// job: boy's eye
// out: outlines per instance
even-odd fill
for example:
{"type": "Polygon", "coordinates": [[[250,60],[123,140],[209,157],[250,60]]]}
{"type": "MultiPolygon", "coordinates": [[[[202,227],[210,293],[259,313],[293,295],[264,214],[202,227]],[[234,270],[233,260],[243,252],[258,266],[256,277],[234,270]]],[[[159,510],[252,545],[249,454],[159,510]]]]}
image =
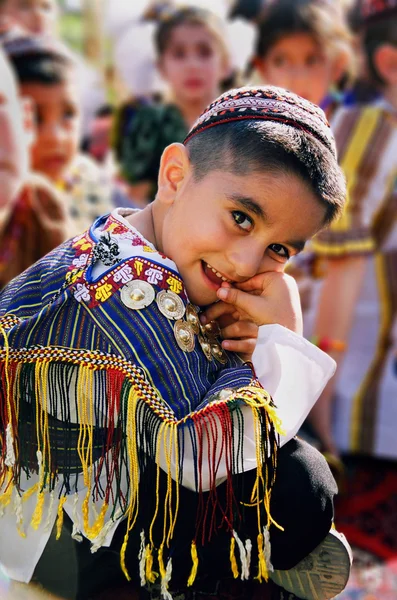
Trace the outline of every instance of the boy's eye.
{"type": "Polygon", "coordinates": [[[282,55],[278,55],[273,57],[273,62],[274,66],[279,67],[281,67],[286,66],[286,65],[288,62],[286,57],[282,55]]]}
{"type": "Polygon", "coordinates": [[[240,211],[232,211],[232,216],[234,220],[238,227],[246,231],[251,231],[252,227],[253,227],[253,223],[250,217],[249,217],[244,213],[240,211]]]}
{"type": "Polygon", "coordinates": [[[198,48],[198,56],[201,58],[208,58],[212,57],[213,53],[213,50],[209,45],[205,44],[201,44],[198,48]]]}
{"type": "Polygon", "coordinates": [[[290,253],[288,249],[284,246],[280,244],[271,244],[270,246],[269,244],[269,249],[280,257],[286,260],[290,259],[290,253]]]}
{"type": "Polygon", "coordinates": [[[172,50],[171,55],[174,59],[184,59],[186,55],[185,49],[182,47],[177,47],[172,50]]]}
{"type": "Polygon", "coordinates": [[[307,66],[314,66],[320,63],[321,62],[321,58],[317,55],[313,54],[306,59],[306,62],[307,66]]]}
{"type": "Polygon", "coordinates": [[[63,113],[63,117],[66,119],[72,119],[76,117],[77,115],[77,110],[72,106],[67,106],[69,107],[65,107],[63,113]]]}

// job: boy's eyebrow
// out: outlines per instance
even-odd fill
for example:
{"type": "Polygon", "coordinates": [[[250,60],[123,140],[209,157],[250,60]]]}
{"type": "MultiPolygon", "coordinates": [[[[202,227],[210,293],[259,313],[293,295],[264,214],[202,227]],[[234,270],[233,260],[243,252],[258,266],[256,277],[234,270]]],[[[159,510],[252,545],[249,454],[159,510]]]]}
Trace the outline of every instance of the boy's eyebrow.
{"type": "Polygon", "coordinates": [[[227,198],[232,201],[238,204],[243,208],[255,214],[259,217],[265,221],[269,221],[268,220],[267,216],[264,210],[253,198],[249,197],[241,196],[238,194],[226,194],[227,198]]]}

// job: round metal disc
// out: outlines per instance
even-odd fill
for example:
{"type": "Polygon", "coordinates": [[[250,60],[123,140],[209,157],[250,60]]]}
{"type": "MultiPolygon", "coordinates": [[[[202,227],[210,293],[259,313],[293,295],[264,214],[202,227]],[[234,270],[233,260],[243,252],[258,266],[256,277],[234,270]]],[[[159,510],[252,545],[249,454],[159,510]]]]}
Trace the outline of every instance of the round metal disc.
{"type": "Polygon", "coordinates": [[[203,326],[203,331],[206,337],[207,337],[211,340],[213,340],[218,337],[220,336],[221,331],[219,325],[216,321],[210,321],[210,322],[203,326]]]}
{"type": "Polygon", "coordinates": [[[139,310],[145,308],[151,304],[155,297],[155,292],[153,287],[147,282],[139,280],[135,280],[128,283],[121,288],[120,293],[122,302],[129,308],[136,310],[139,310]]]}
{"type": "Polygon", "coordinates": [[[170,319],[176,320],[180,319],[184,316],[185,312],[185,306],[182,300],[178,295],[171,291],[167,290],[163,290],[157,294],[156,301],[159,309],[162,314],[166,317],[170,319]]]}
{"type": "Polygon", "coordinates": [[[198,334],[200,330],[200,323],[197,310],[192,304],[188,304],[186,307],[186,319],[191,326],[195,334],[198,334]]]}
{"type": "Polygon", "coordinates": [[[195,336],[190,324],[183,320],[177,320],[174,325],[174,334],[177,342],[179,346],[183,351],[188,352],[193,352],[195,345],[195,336]]]}
{"type": "Polygon", "coordinates": [[[222,347],[217,343],[212,342],[210,346],[211,348],[211,352],[215,359],[222,364],[226,364],[227,362],[227,357],[222,347]]]}
{"type": "Polygon", "coordinates": [[[199,342],[204,354],[208,360],[212,360],[212,356],[211,347],[210,343],[200,334],[199,333],[198,338],[199,342]]]}

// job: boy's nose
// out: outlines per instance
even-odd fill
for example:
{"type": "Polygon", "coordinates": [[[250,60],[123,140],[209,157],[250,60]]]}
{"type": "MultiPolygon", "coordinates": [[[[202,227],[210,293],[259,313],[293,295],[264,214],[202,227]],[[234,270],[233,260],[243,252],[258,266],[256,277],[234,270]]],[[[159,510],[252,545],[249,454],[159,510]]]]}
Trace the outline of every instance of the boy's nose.
{"type": "Polygon", "coordinates": [[[259,273],[262,262],[264,258],[263,247],[257,249],[252,247],[246,247],[244,246],[238,250],[232,251],[229,257],[230,262],[233,266],[236,278],[249,279],[259,273]]]}

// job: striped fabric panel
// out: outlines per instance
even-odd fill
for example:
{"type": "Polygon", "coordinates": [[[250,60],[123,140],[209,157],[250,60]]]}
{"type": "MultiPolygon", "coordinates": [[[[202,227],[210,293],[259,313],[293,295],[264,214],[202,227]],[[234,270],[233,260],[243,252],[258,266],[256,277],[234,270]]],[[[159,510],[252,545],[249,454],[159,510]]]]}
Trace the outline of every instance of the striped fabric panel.
{"type": "Polygon", "coordinates": [[[75,298],[70,287],[56,296],[55,291],[62,288],[67,269],[73,258],[70,242],[51,254],[31,268],[5,291],[2,301],[2,310],[23,318],[23,323],[9,330],[8,334],[10,346],[16,348],[35,346],[51,346],[102,351],[122,357],[143,370],[151,385],[179,419],[193,411],[221,388],[249,385],[252,379],[252,371],[233,353],[228,353],[228,369],[213,360],[207,361],[197,340],[194,352],[187,353],[180,349],[174,337],[173,328],[174,323],[161,314],[155,301],[144,310],[129,310],[123,303],[118,290],[108,300],[92,308],[83,302],[79,303],[75,298]],[[216,385],[221,374],[223,379],[221,385],[216,385]],[[47,302],[43,302],[43,294],[47,297],[47,302]]]}
{"type": "Polygon", "coordinates": [[[351,428],[351,446],[353,451],[369,454],[373,453],[376,441],[376,429],[380,398],[379,392],[386,363],[392,344],[392,329],[394,321],[397,317],[397,249],[386,254],[380,254],[376,255],[378,283],[380,298],[381,315],[376,352],[363,381],[353,401],[353,408],[351,428]]]}
{"type": "MultiPolygon", "coordinates": [[[[368,196],[370,187],[376,178],[391,137],[395,133],[387,114],[379,108],[370,106],[363,109],[344,110],[342,116],[336,120],[337,129],[335,133],[341,165],[347,178],[348,188],[348,200],[342,217],[334,224],[315,238],[313,246],[316,252],[324,256],[337,256],[355,254],[364,254],[373,252],[375,245],[372,232],[371,223],[365,221],[365,213],[371,210],[374,214],[378,206],[368,206],[369,200],[368,196]]],[[[379,205],[388,192],[387,187],[379,189],[379,205]]]]}

